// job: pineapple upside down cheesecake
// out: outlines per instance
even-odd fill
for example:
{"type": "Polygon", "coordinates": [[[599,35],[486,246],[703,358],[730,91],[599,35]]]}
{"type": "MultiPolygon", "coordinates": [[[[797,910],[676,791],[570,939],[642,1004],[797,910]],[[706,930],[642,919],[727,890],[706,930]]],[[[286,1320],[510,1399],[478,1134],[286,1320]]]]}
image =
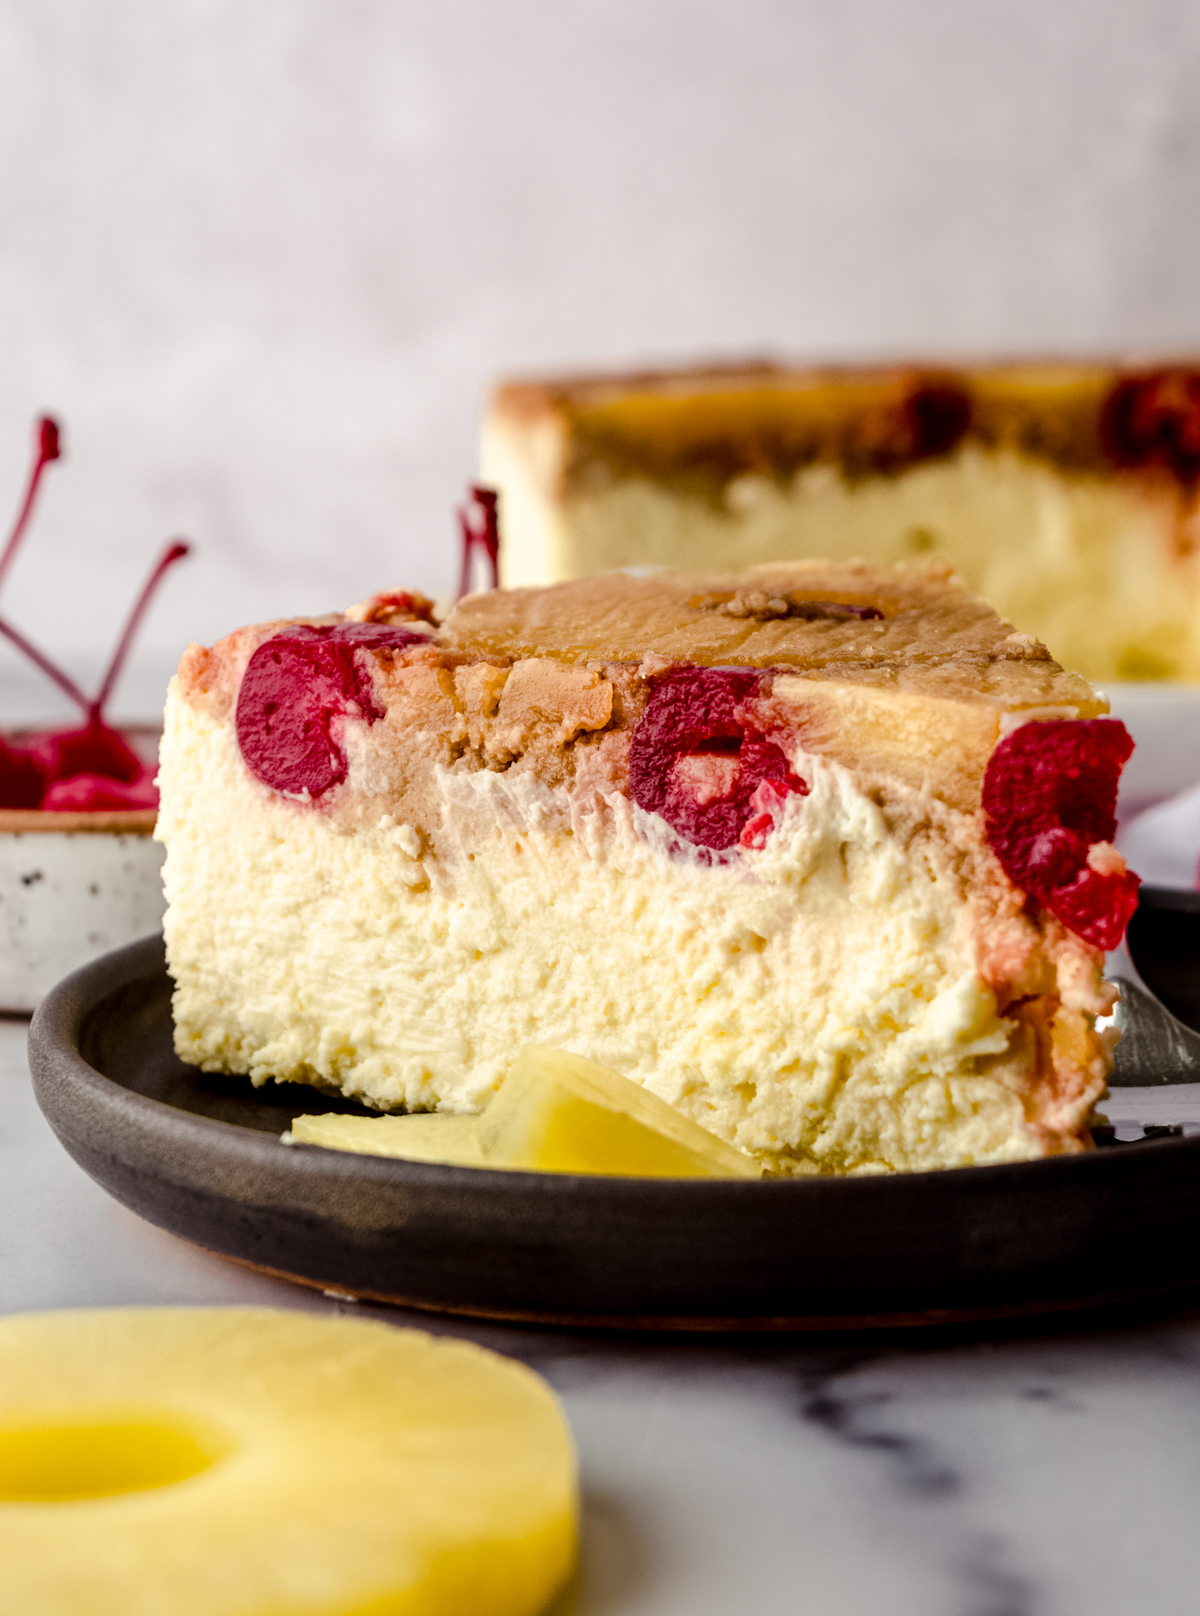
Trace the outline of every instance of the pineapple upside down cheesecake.
{"type": "Polygon", "coordinates": [[[940,557],[1016,626],[1044,640],[1066,664],[1097,680],[1200,680],[1200,365],[1186,357],[1150,366],[1112,361],[1016,361],[955,366],[928,364],[801,369],[757,363],[505,384],[497,389],[483,428],[481,474],[499,495],[500,569],[505,585],[540,584],[646,563],[703,570],[809,557],[858,557],[881,563],[940,557]]]}
{"type": "Polygon", "coordinates": [[[177,1052],[200,1068],[336,1089],[381,1110],[481,1111],[523,1044],[568,1048],[630,1077],[775,1173],[933,1169],[1032,1158],[1086,1147],[1088,1116],[1110,1072],[1110,1035],[1096,1026],[1115,998],[1101,971],[1136,902],[1136,882],[1111,844],[1118,777],[1132,742],[1091,687],[975,598],[940,564],[917,568],[807,562],[724,575],[621,576],[467,596],[440,626],[420,596],[378,595],[340,617],[262,624],[185,654],[168,699],[159,780],[177,1052]]]}

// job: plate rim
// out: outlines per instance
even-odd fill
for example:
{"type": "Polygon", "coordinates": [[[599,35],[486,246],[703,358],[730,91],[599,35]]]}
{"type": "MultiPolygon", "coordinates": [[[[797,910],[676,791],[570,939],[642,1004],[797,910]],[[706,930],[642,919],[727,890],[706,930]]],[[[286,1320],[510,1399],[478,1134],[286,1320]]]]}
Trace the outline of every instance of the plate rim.
{"type": "Polygon", "coordinates": [[[281,1146],[277,1134],[196,1113],[128,1087],[88,1062],[80,1045],[88,1017],[124,988],[147,981],[147,994],[161,991],[166,974],[163,938],[152,935],[80,968],[46,996],[30,1027],[30,1064],[39,1105],[70,1156],[114,1197],[151,1222],[226,1258],[324,1290],[440,1312],[579,1328],[749,1331],[877,1328],[1026,1315],[1099,1304],[1200,1283],[1200,1241],[1191,1269],[1120,1248],[1135,1277],[1115,1284],[1103,1240],[1130,1241],[1120,1216],[1134,1209],[1138,1234],[1200,1223],[1200,1136],[1160,1139],[1046,1159],[907,1173],[752,1180],[666,1179],[491,1170],[362,1155],[314,1146],[281,1146]],[[340,1237],[396,1236],[396,1229],[442,1240],[446,1257],[377,1247],[389,1282],[376,1284],[358,1251],[358,1280],[339,1275],[340,1237]],[[306,1217],[335,1259],[319,1263],[278,1233],[289,1218],[306,1217]],[[565,1305],[557,1307],[537,1265],[544,1247],[569,1277],[565,1305]],[[488,1274],[487,1261],[510,1269],[482,1298],[465,1287],[488,1274]],[[627,1281],[619,1238],[637,1238],[627,1281]],[[432,1263],[459,1264],[451,1279],[431,1281],[432,1263]],[[679,1276],[668,1265],[682,1254],[694,1270],[679,1276]],[[717,1230],[715,1252],[702,1245],[717,1230]]]}
{"type": "MultiPolygon", "coordinates": [[[[104,954],[73,972],[48,993],[33,1015],[29,1033],[30,1064],[39,1101],[62,1080],[52,1067],[66,1060],[74,1069],[70,1080],[84,1086],[101,1104],[116,1105],[142,1115],[150,1127],[169,1116],[172,1128],[223,1141],[229,1148],[245,1150],[250,1159],[278,1164],[281,1149],[298,1163],[314,1159],[352,1175],[378,1176],[383,1181],[412,1177],[427,1183],[489,1183],[510,1188],[514,1194],[551,1181],[577,1190],[597,1185],[659,1185],[684,1194],[735,1194],[740,1198],[761,1195],[855,1194],[861,1186],[938,1181],[1004,1182],[1033,1173],[1062,1173],[1106,1167],[1116,1152],[1091,1150],[1017,1161],[875,1174],[827,1174],[766,1176],[760,1179],[676,1178],[488,1168],[413,1161],[304,1143],[282,1145],[277,1134],[183,1109],[123,1085],[93,1066],[80,1051],[80,1037],[89,1015],[120,989],[167,970],[165,944],[158,933],[104,954]]],[[[1200,1155],[1200,1135],[1181,1138],[1154,1138],[1123,1145],[1120,1152],[1168,1147],[1200,1155]]],[[[321,1091],[304,1084],[280,1084],[319,1095],[321,1091]]]]}

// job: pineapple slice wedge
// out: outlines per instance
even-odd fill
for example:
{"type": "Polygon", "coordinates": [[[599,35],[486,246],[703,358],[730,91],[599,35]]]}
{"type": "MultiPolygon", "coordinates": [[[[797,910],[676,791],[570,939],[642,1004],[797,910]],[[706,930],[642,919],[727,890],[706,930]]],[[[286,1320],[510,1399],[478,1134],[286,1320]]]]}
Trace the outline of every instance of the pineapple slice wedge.
{"type": "Polygon", "coordinates": [[[659,1177],[761,1177],[760,1164],[684,1116],[642,1086],[591,1060],[562,1051],[531,1046],[521,1050],[480,1120],[480,1139],[486,1165],[556,1172],[659,1177]]]}
{"type": "Polygon", "coordinates": [[[600,1064],[561,1051],[529,1047],[521,1052],[482,1117],[427,1113],[369,1118],[340,1114],[303,1115],[292,1122],[291,1141],[343,1151],[462,1166],[630,1176],[759,1178],[762,1170],[756,1162],[685,1117],[652,1093],[600,1064]]]}
{"type": "Polygon", "coordinates": [[[574,1447],[550,1388],[529,1368],[473,1345],[373,1322],[258,1308],[131,1308],[16,1315],[0,1320],[0,1581],[5,1611],[51,1616],[362,1616],[366,1611],[436,1616],[536,1616],[567,1581],[575,1561],[578,1507],[574,1447]]]}
{"type": "Polygon", "coordinates": [[[306,1115],[296,1118],[291,1128],[292,1141],[355,1153],[373,1154],[414,1161],[476,1167],[492,1165],[485,1161],[479,1139],[480,1117],[431,1112],[367,1117],[339,1114],[306,1115]]]}

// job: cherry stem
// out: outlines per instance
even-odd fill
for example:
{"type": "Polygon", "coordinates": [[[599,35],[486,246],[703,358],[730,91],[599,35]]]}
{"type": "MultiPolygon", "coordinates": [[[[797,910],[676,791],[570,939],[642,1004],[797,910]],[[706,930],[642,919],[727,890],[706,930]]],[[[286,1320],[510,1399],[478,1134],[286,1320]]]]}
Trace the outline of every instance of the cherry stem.
{"type": "MultiPolygon", "coordinates": [[[[69,699],[81,708],[89,723],[102,723],[104,707],[123,668],[136,632],[162,577],[171,566],[189,553],[189,544],[178,540],[171,543],[160,558],[135,603],[108,666],[99,692],[94,700],[88,698],[72,679],[7,620],[0,618],[0,632],[65,693],[69,699]]],[[[46,466],[63,455],[58,423],[51,416],[42,416],[37,425],[35,454],[18,514],[0,556],[0,589],[4,583],[33,512],[41,479],[46,466]]]]}
{"type": "Polygon", "coordinates": [[[104,709],[114,686],[119,677],[141,621],[163,577],[172,566],[190,553],[190,544],[181,540],[175,540],[169,544],[154,567],[132,609],[110,661],[98,694],[93,702],[84,702],[91,722],[102,723],[104,709]]]}
{"type": "Polygon", "coordinates": [[[0,556],[0,587],[1,589],[33,511],[41,478],[47,464],[60,458],[62,453],[59,427],[53,418],[46,416],[38,419],[35,456],[28,478],[24,498],[15,522],[0,556]]]}
{"type": "Polygon", "coordinates": [[[469,489],[470,504],[459,508],[458,515],[462,540],[462,562],[458,598],[465,596],[471,589],[473,556],[476,549],[482,550],[489,569],[490,582],[488,587],[495,590],[499,583],[498,561],[499,555],[499,539],[497,509],[498,495],[496,491],[481,485],[471,485],[469,489]]]}
{"type": "Polygon", "coordinates": [[[86,716],[92,716],[93,703],[65,672],[60,669],[22,634],[0,616],[0,633],[9,640],[74,702],[80,707],[86,716]]]}

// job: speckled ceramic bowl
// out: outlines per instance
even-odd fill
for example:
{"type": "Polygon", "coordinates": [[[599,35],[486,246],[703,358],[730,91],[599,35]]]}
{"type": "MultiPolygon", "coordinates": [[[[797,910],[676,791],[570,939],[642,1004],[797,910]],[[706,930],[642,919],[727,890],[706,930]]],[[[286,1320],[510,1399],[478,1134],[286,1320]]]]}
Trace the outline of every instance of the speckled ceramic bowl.
{"type": "MultiPolygon", "coordinates": [[[[151,838],[156,816],[153,810],[70,813],[0,808],[0,1012],[31,1012],[54,984],[82,964],[160,928],[164,909],[161,874],[164,849],[151,838]]],[[[156,755],[160,730],[146,726],[121,731],[137,752],[149,761],[156,755]]]]}

